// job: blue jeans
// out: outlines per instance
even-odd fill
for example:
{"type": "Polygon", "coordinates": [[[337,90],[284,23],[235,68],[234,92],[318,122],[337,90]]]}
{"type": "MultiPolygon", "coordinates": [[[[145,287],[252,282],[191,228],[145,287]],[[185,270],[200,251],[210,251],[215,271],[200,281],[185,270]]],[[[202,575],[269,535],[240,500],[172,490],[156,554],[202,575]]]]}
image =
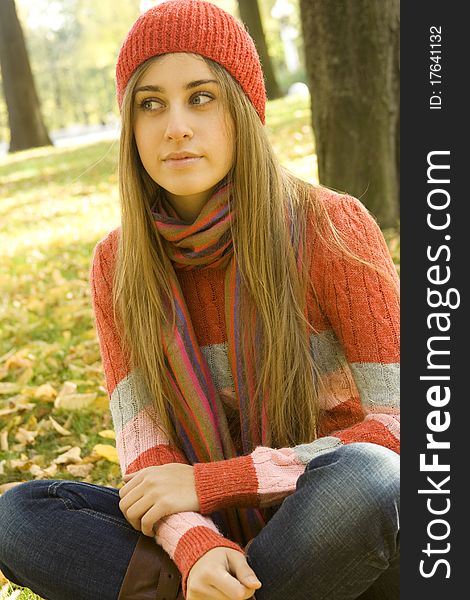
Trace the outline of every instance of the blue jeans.
{"type": "MultiPolygon", "coordinates": [[[[395,453],[374,444],[358,443],[344,446],[314,458],[298,481],[295,493],[285,499],[277,512],[249,546],[247,558],[263,585],[256,593],[256,600],[398,600],[399,596],[399,458],[395,453]]],[[[10,581],[32,590],[48,600],[116,600],[129,562],[140,534],[126,520],[120,511],[118,490],[82,482],[58,480],[35,480],[18,485],[0,496],[0,569],[10,581]]]]}

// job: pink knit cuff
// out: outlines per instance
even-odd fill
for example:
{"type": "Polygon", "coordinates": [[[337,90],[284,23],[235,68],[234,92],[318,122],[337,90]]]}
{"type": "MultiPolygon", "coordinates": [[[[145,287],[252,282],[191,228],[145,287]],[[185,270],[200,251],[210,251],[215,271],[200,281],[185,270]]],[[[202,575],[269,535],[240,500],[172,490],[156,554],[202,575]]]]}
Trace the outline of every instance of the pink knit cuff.
{"type": "Polygon", "coordinates": [[[197,561],[206,553],[210,550],[217,547],[224,547],[229,548],[243,552],[240,546],[228,539],[208,528],[201,526],[190,529],[182,538],[178,543],[173,559],[182,575],[182,585],[184,597],[186,597],[187,579],[192,568],[197,561]]]}
{"type": "Polygon", "coordinates": [[[255,468],[251,456],[243,456],[227,460],[207,463],[198,463],[194,465],[194,469],[196,490],[199,501],[199,513],[204,514],[209,514],[216,511],[232,507],[259,507],[258,480],[255,468]]]}

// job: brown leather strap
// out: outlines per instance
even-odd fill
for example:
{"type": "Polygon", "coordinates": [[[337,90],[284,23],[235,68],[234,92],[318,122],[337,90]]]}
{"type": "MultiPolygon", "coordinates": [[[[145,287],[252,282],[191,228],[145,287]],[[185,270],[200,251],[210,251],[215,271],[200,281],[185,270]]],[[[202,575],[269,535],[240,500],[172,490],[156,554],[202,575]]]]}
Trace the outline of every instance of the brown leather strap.
{"type": "Polygon", "coordinates": [[[160,576],[158,581],[156,598],[159,600],[183,600],[183,596],[181,588],[181,575],[175,564],[165,552],[161,564],[160,576]]]}
{"type": "Polygon", "coordinates": [[[175,564],[161,547],[150,537],[142,535],[139,538],[130,561],[119,592],[118,600],[183,600],[181,588],[181,575],[175,564]]]}

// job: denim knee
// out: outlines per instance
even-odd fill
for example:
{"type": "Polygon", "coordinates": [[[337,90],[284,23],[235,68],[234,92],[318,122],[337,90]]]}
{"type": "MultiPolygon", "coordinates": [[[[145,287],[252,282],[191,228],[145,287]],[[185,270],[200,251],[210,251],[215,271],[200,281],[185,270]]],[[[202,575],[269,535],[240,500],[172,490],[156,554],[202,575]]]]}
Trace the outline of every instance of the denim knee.
{"type": "Polygon", "coordinates": [[[330,452],[322,454],[311,460],[307,466],[306,471],[318,469],[330,465],[338,465],[341,469],[349,474],[347,478],[352,478],[360,484],[361,489],[375,497],[379,495],[382,499],[384,496],[393,503],[399,499],[399,457],[395,452],[377,444],[369,443],[352,443],[341,446],[330,452]]]}
{"type": "MultiPolygon", "coordinates": [[[[337,513],[337,518],[347,519],[349,515],[355,515],[355,521],[350,523],[355,532],[358,527],[372,527],[376,524],[384,537],[388,539],[390,555],[397,553],[399,522],[399,496],[400,492],[399,475],[399,456],[393,451],[373,443],[353,443],[341,446],[334,450],[316,457],[310,461],[304,474],[299,480],[298,486],[324,486],[325,494],[325,502],[333,504],[331,510],[337,513]]],[[[317,492],[311,496],[318,500],[317,492]]]]}
{"type": "Polygon", "coordinates": [[[0,548],[4,548],[5,536],[11,536],[15,537],[15,528],[24,526],[28,519],[27,515],[31,509],[34,501],[42,491],[47,494],[47,488],[51,481],[43,480],[33,480],[19,484],[3,493],[0,497],[0,548]]]}
{"type": "Polygon", "coordinates": [[[34,519],[33,510],[33,504],[34,500],[33,493],[37,498],[37,493],[47,489],[48,481],[40,480],[33,480],[18,485],[8,490],[0,496],[0,568],[9,579],[9,567],[17,554],[21,551],[22,547],[29,538],[29,519],[34,519]]]}

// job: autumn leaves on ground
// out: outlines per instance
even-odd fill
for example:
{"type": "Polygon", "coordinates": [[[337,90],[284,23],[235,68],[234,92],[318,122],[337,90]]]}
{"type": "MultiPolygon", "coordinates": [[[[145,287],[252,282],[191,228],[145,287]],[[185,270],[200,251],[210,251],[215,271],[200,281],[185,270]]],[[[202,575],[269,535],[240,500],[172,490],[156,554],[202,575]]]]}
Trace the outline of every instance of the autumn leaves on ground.
{"type": "MultiPolygon", "coordinates": [[[[0,494],[11,486],[32,479],[65,479],[85,481],[119,488],[121,480],[91,305],[88,276],[93,247],[97,241],[118,224],[119,214],[116,172],[117,142],[102,142],[91,145],[68,148],[44,148],[0,158],[0,494]]],[[[268,109],[269,132],[276,150],[283,163],[302,177],[315,181],[314,149],[307,98],[286,98],[269,103],[268,109]]],[[[0,573],[0,600],[32,600],[40,597],[7,583],[0,573]]],[[[394,257],[398,265],[399,242],[397,232],[385,232],[394,257]]]]}

